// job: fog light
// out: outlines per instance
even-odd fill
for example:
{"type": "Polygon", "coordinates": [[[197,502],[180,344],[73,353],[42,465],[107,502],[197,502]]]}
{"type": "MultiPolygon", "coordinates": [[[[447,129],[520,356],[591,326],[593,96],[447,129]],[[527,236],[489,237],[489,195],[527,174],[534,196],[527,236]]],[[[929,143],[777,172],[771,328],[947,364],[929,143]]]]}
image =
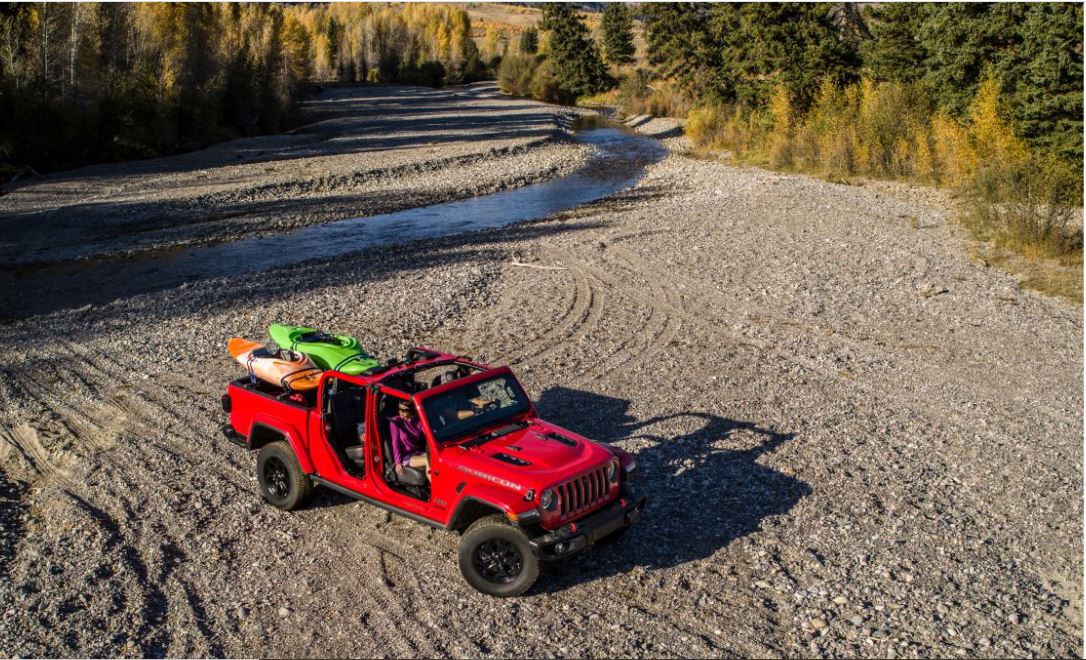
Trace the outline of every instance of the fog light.
{"type": "Polygon", "coordinates": [[[565,552],[568,547],[567,543],[564,542],[556,544],[555,549],[556,554],[560,554],[565,552]]]}

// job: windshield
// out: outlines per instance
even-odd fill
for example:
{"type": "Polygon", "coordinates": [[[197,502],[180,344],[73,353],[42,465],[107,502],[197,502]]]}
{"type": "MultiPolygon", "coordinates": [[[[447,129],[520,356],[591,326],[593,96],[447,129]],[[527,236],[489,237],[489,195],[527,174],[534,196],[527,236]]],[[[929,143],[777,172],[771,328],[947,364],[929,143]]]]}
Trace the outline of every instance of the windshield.
{"type": "Polygon", "coordinates": [[[515,379],[507,374],[475,383],[464,385],[424,400],[423,407],[435,439],[441,441],[487,426],[527,411],[530,405],[523,391],[515,379]]]}

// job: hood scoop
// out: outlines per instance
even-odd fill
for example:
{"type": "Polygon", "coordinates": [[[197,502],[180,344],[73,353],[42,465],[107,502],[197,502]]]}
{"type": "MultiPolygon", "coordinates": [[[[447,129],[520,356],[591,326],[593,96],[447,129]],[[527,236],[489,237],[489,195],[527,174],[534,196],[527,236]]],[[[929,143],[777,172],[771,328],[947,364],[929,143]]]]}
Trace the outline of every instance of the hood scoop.
{"type": "Polygon", "coordinates": [[[559,433],[555,432],[549,432],[542,437],[557,441],[570,447],[577,447],[577,441],[559,433]]]}
{"type": "Polygon", "coordinates": [[[498,453],[491,456],[495,459],[510,464],[520,466],[526,466],[531,465],[531,463],[523,459],[504,453],[498,453]]]}
{"type": "Polygon", "coordinates": [[[487,433],[467,442],[463,443],[462,447],[475,447],[486,443],[496,438],[513,433],[528,425],[524,422],[515,422],[515,423],[504,426],[487,433]]]}

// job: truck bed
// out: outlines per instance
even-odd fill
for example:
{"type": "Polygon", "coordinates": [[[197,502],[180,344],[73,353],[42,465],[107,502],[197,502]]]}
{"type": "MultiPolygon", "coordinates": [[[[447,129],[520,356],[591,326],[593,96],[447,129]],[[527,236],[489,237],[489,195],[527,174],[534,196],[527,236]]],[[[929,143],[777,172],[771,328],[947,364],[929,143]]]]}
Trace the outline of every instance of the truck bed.
{"type": "Polygon", "coordinates": [[[255,384],[249,377],[243,377],[230,382],[229,386],[276,400],[278,402],[307,409],[313,408],[316,404],[316,390],[299,393],[288,393],[278,386],[256,378],[255,384]],[[289,398],[292,394],[301,396],[301,401],[289,398]]]}
{"type": "Polygon", "coordinates": [[[271,431],[282,434],[289,434],[295,441],[304,442],[309,415],[315,408],[317,395],[316,391],[308,392],[301,396],[292,395],[273,385],[258,381],[254,384],[247,376],[230,382],[223,406],[229,410],[230,427],[238,434],[250,439],[255,424],[265,426],[271,431]]]}

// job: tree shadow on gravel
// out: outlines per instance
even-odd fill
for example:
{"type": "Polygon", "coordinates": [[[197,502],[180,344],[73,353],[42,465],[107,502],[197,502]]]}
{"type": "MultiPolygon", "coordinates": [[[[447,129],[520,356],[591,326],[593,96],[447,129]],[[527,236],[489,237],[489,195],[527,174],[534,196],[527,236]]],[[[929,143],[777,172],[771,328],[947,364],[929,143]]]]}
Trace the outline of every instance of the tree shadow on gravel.
{"type": "Polygon", "coordinates": [[[26,534],[25,513],[29,508],[24,499],[27,489],[27,485],[15,480],[0,469],[0,579],[8,575],[9,565],[16,553],[16,547],[26,534]]]}
{"type": "Polygon", "coordinates": [[[644,514],[620,542],[608,548],[593,548],[580,557],[549,565],[548,580],[540,580],[540,588],[554,592],[610,575],[625,573],[636,567],[667,568],[710,557],[733,542],[758,530],[767,517],[785,514],[812,491],[807,483],[760,464],[757,460],[795,437],[751,423],[700,412],[676,413],[640,420],[629,414],[631,403],[627,400],[560,387],[545,391],[537,403],[542,417],[593,439],[605,441],[640,439],[654,443],[637,453],[640,488],[650,497],[644,514]],[[648,431],[659,424],[697,422],[697,430],[674,436],[659,435],[648,431]]]}
{"type": "MultiPolygon", "coordinates": [[[[405,276],[417,270],[467,263],[482,263],[505,260],[508,256],[502,248],[492,248],[493,244],[539,240],[549,236],[600,228],[602,222],[585,220],[573,222],[526,222],[495,229],[479,230],[369,248],[332,258],[327,257],[276,268],[232,275],[188,273],[174,269],[166,259],[129,261],[122,257],[109,259],[118,266],[113,270],[99,268],[101,262],[70,262],[63,265],[28,269],[17,288],[0,291],[0,322],[19,319],[36,314],[60,312],[55,321],[62,324],[72,340],[85,340],[127,327],[132,312],[123,301],[132,296],[157,293],[196,282],[185,294],[172,296],[164,312],[171,318],[193,313],[212,314],[260,299],[273,300],[280,295],[293,295],[306,290],[320,288],[334,282],[379,281],[405,276]],[[76,305],[97,305],[89,310],[76,305]]],[[[39,325],[27,327],[29,336],[41,333],[39,325]]],[[[0,266],[0,279],[15,271],[0,266]]],[[[183,254],[184,247],[161,252],[183,254]]],[[[8,338],[27,337],[14,330],[8,338]]],[[[146,319],[146,310],[139,313],[146,319]]]]}

